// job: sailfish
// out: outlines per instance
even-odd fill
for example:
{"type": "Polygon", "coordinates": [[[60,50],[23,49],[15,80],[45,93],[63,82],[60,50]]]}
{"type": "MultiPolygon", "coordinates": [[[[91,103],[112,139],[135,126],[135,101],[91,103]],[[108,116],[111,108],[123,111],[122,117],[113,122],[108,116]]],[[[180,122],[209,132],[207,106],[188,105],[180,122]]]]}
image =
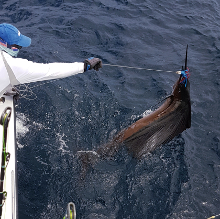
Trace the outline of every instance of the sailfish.
{"type": "Polygon", "coordinates": [[[107,157],[111,157],[115,155],[122,145],[125,145],[129,153],[135,158],[139,159],[143,157],[144,155],[153,151],[158,147],[165,143],[167,143],[175,137],[191,126],[191,109],[190,92],[189,71],[187,67],[187,56],[188,44],[186,50],[185,65],[180,72],[179,70],[180,75],[178,79],[174,85],[171,95],[166,98],[164,103],[154,111],[148,115],[138,120],[127,128],[119,132],[111,141],[97,149],[96,151],[83,151],[79,152],[81,160],[85,164],[95,164],[98,159],[102,159],[107,157]]]}

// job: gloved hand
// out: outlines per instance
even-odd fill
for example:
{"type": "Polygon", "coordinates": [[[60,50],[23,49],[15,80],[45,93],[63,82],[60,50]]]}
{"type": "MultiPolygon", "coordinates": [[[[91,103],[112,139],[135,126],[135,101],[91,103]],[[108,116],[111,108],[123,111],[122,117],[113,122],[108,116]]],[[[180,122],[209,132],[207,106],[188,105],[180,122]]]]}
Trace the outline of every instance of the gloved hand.
{"type": "Polygon", "coordinates": [[[102,67],[102,63],[101,59],[92,57],[87,59],[84,61],[84,72],[88,70],[94,69],[94,70],[98,71],[100,67],[101,68],[102,67]]]}

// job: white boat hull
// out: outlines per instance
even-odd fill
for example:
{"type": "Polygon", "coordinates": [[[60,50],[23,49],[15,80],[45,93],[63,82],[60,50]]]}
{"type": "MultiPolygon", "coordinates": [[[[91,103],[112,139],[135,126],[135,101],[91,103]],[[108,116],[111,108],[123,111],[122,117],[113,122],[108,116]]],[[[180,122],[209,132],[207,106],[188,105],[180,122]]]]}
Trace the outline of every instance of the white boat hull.
{"type": "MultiPolygon", "coordinates": [[[[2,212],[1,219],[17,219],[18,217],[17,204],[17,155],[16,157],[17,148],[15,139],[16,133],[16,125],[14,101],[13,96],[4,96],[5,100],[5,102],[4,103],[0,102],[0,117],[4,111],[8,106],[12,109],[7,131],[7,137],[6,152],[10,152],[10,158],[7,164],[5,171],[3,186],[3,191],[7,193],[5,200],[3,200],[2,212]]],[[[0,125],[0,156],[2,162],[3,139],[3,127],[4,126],[0,125]]],[[[2,174],[2,170],[0,167],[1,171],[1,176],[2,174]]]]}

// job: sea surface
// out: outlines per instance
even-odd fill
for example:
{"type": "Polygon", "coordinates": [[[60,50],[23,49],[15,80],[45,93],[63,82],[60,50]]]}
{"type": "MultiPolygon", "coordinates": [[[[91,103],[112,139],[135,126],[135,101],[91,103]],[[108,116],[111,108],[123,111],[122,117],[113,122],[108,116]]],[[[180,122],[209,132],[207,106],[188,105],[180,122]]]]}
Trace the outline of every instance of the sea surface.
{"type": "Polygon", "coordinates": [[[164,70],[160,72],[109,66],[105,66],[99,71],[91,71],[59,80],[33,83],[26,86],[20,86],[21,96],[16,106],[17,115],[18,175],[18,199],[20,219],[62,219],[68,202],[72,201],[76,204],[77,219],[175,219],[180,218],[203,219],[220,214],[220,42],[220,2],[216,0],[144,0],[28,0],[0,0],[0,21],[13,24],[24,34],[32,38],[31,47],[22,48],[18,56],[38,63],[65,62],[83,62],[86,58],[93,57],[101,58],[104,64],[131,66],[138,68],[148,68],[164,70]],[[179,71],[184,64],[186,44],[189,46],[188,55],[188,65],[190,72],[192,111],[192,126],[168,143],[158,148],[152,153],[139,160],[133,159],[123,147],[113,158],[101,161],[90,167],[88,171],[82,174],[81,163],[78,155],[79,151],[95,150],[107,142],[118,132],[155,108],[156,104],[172,92],[172,86],[178,78],[177,74],[164,71],[179,71]]]}

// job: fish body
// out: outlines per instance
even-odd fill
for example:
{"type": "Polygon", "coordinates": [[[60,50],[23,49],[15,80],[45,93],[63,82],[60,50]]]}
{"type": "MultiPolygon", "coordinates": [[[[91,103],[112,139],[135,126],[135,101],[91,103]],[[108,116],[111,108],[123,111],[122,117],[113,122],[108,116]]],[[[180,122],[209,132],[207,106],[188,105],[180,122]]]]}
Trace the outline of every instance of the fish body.
{"type": "Polygon", "coordinates": [[[182,78],[181,74],[179,78],[175,84],[172,93],[160,107],[147,116],[139,120],[133,124],[123,131],[123,141],[126,146],[128,150],[134,157],[139,158],[146,153],[151,152],[157,147],[172,140],[173,138],[191,126],[191,112],[190,89],[190,84],[187,78],[186,84],[181,82],[182,78]]]}

